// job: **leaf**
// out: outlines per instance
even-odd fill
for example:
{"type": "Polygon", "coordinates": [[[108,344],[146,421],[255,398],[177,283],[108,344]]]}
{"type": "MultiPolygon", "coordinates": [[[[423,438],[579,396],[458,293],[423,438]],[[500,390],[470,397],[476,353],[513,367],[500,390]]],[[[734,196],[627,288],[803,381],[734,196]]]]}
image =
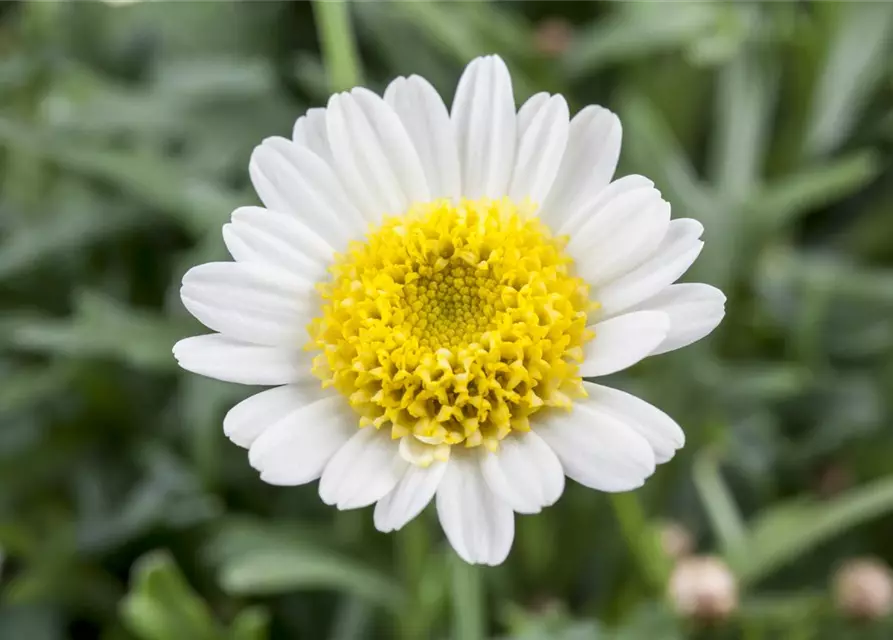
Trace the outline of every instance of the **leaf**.
{"type": "Polygon", "coordinates": [[[94,292],[83,292],[77,298],[75,311],[72,317],[60,320],[41,317],[11,317],[0,323],[5,332],[0,342],[21,350],[74,357],[107,357],[124,362],[137,368],[164,372],[177,371],[176,363],[171,354],[172,344],[189,332],[188,325],[148,312],[127,307],[101,294],[94,292]]]}
{"type": "Polygon", "coordinates": [[[253,199],[240,197],[219,186],[190,175],[188,171],[167,160],[157,156],[135,154],[108,149],[92,148],[76,141],[42,135],[29,129],[25,124],[0,117],[0,144],[36,153],[72,172],[111,184],[126,194],[168,214],[194,232],[202,232],[210,228],[219,226],[236,207],[253,199]]]}
{"type": "Polygon", "coordinates": [[[47,366],[36,365],[29,367],[20,367],[15,371],[15,375],[11,375],[6,378],[0,392],[0,412],[10,412],[28,407],[56,394],[71,378],[73,374],[68,366],[54,364],[47,366]]]}
{"type": "MultiPolygon", "coordinates": [[[[142,226],[146,226],[147,218],[131,206],[119,208],[111,216],[105,208],[100,212],[90,209],[70,209],[50,217],[44,217],[37,222],[14,230],[0,245],[0,280],[15,277],[46,262],[58,260],[61,254],[90,248],[92,244],[142,226]]],[[[93,203],[79,202],[81,207],[94,207],[93,203]]]]}
{"type": "Polygon", "coordinates": [[[616,630],[605,634],[604,640],[683,640],[687,635],[683,633],[678,617],[664,604],[646,602],[631,613],[627,620],[616,630]]]}
{"type": "Polygon", "coordinates": [[[125,493],[111,490],[102,483],[108,476],[83,474],[75,481],[82,515],[78,522],[77,539],[80,551],[87,553],[108,552],[157,529],[183,529],[204,523],[220,515],[222,507],[218,498],[206,492],[196,478],[192,468],[187,467],[171,453],[153,443],[142,451],[138,463],[140,474],[139,481],[125,493]]]}
{"type": "Polygon", "coordinates": [[[579,32],[566,55],[566,65],[569,75],[574,78],[591,74],[609,64],[629,61],[654,54],[684,47],[716,27],[719,14],[716,6],[708,3],[695,4],[651,5],[648,11],[624,10],[615,10],[614,14],[603,20],[594,22],[592,26],[579,32]]]}
{"type": "Polygon", "coordinates": [[[62,640],[66,637],[63,618],[59,610],[43,605],[27,605],[9,606],[0,607],[0,638],[28,640],[62,640]]]}
{"type": "Polygon", "coordinates": [[[171,640],[175,638],[188,638],[192,640],[218,640],[220,636],[217,626],[205,602],[201,600],[185,580],[168,553],[157,551],[144,556],[137,561],[132,574],[130,592],[121,602],[121,614],[130,631],[143,640],[171,640]]]}
{"type": "Polygon", "coordinates": [[[363,637],[364,631],[370,628],[373,612],[367,602],[353,596],[342,599],[333,627],[328,640],[356,640],[363,637]]]}
{"type": "Polygon", "coordinates": [[[884,306],[893,304],[893,269],[870,269],[857,266],[848,261],[846,257],[828,254],[798,252],[791,250],[778,249],[769,254],[762,262],[757,278],[764,295],[777,295],[779,289],[794,289],[798,291],[819,290],[834,299],[836,306],[842,303],[869,302],[884,306]]]}
{"type": "Polygon", "coordinates": [[[731,555],[739,552],[745,542],[745,529],[741,515],[732,495],[721,476],[715,456],[706,450],[698,455],[693,468],[693,480],[715,535],[724,553],[731,555]]]}
{"type": "Polygon", "coordinates": [[[387,606],[397,606],[402,598],[399,587],[386,576],[352,559],[326,547],[300,532],[269,527],[248,521],[234,521],[223,526],[206,550],[210,562],[216,566],[218,580],[222,588],[230,594],[243,596],[276,594],[307,589],[330,589],[356,596],[372,603],[387,606]]]}
{"type": "Polygon", "coordinates": [[[714,154],[715,179],[720,196],[732,203],[737,204],[743,201],[760,177],[766,149],[779,76],[778,70],[770,68],[770,61],[750,51],[745,51],[728,62],[720,72],[716,104],[716,147],[714,154]]]}
{"type": "Polygon", "coordinates": [[[741,616],[746,619],[779,625],[795,623],[822,615],[831,604],[827,594],[820,592],[805,591],[797,593],[769,593],[745,598],[740,605],[741,616]]]}
{"type": "Polygon", "coordinates": [[[831,500],[824,501],[800,499],[783,502],[770,506],[754,519],[750,527],[750,532],[740,554],[735,554],[728,557],[730,565],[743,583],[752,584],[766,578],[779,568],[805,554],[821,544],[867,521],[893,511],[893,478],[887,477],[843,493],[831,500]]]}
{"type": "Polygon", "coordinates": [[[516,98],[530,95],[538,88],[529,75],[529,55],[532,33],[523,23],[515,19],[513,15],[497,7],[484,3],[454,3],[448,7],[438,3],[420,2],[385,3],[388,12],[427,36],[425,43],[433,46],[463,65],[478,56],[497,53],[507,58],[512,70],[512,83],[516,98]]]}
{"type": "Polygon", "coordinates": [[[882,167],[879,156],[869,150],[852,153],[819,166],[807,167],[792,175],[786,176],[756,192],[746,206],[747,211],[761,221],[763,233],[767,234],[776,232],[789,226],[805,214],[835,202],[862,189],[880,173],[882,167]]]}
{"type": "Polygon", "coordinates": [[[701,182],[689,160],[656,106],[639,93],[631,93],[624,96],[619,113],[624,124],[625,142],[624,152],[635,169],[653,178],[658,188],[667,192],[666,198],[688,215],[694,216],[707,224],[715,217],[717,208],[714,196],[701,182]]]}
{"type": "Polygon", "coordinates": [[[735,211],[724,205],[711,188],[700,179],[685,152],[655,104],[634,90],[623,97],[619,112],[624,128],[624,156],[632,172],[648,176],[654,180],[656,188],[663,192],[663,198],[672,204],[674,217],[692,217],[702,222],[709,234],[704,250],[692,272],[692,276],[723,288],[730,279],[737,263],[736,254],[738,248],[735,241],[738,223],[735,211]]]}
{"type": "Polygon", "coordinates": [[[835,5],[825,13],[833,29],[827,54],[820,71],[813,95],[804,145],[805,154],[809,157],[824,155],[836,149],[849,135],[861,114],[864,104],[889,69],[890,57],[890,41],[893,36],[893,3],[857,3],[835,5]]]}
{"type": "Polygon", "coordinates": [[[259,607],[250,607],[243,610],[236,616],[231,624],[227,640],[265,640],[269,635],[270,615],[266,609],[259,607]]]}

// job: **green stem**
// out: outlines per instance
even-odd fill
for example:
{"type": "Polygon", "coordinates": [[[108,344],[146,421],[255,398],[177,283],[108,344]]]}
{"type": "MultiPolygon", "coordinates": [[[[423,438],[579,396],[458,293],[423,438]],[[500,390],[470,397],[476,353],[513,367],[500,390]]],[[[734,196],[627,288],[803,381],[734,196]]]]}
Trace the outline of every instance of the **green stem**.
{"type": "Polygon", "coordinates": [[[762,630],[760,625],[756,622],[748,620],[742,621],[742,636],[743,640],[761,640],[762,636],[762,630]]]}
{"type": "Polygon", "coordinates": [[[637,494],[633,492],[610,494],[610,500],[619,524],[621,532],[642,576],[656,592],[662,592],[665,586],[669,570],[668,562],[661,549],[656,531],[648,523],[637,494]]]}
{"type": "Polygon", "coordinates": [[[410,601],[398,621],[401,637],[406,640],[428,637],[428,606],[424,599],[423,586],[424,575],[429,557],[430,544],[426,520],[422,517],[418,517],[398,532],[396,538],[398,560],[405,590],[410,601]]]}
{"type": "Polygon", "coordinates": [[[351,26],[348,2],[337,0],[316,0],[313,4],[317,29],[331,91],[341,91],[357,86],[360,82],[360,69],[355,40],[351,26]]]}
{"type": "Polygon", "coordinates": [[[467,564],[456,555],[452,560],[451,600],[453,607],[453,640],[483,640],[486,636],[486,621],[484,615],[484,591],[481,579],[481,568],[467,564]]]}

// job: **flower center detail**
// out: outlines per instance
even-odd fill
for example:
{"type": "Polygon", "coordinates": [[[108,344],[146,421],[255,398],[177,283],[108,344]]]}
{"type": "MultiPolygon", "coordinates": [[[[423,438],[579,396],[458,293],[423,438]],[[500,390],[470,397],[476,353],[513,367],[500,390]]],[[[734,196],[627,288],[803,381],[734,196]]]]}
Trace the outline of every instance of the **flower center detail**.
{"type": "Polygon", "coordinates": [[[455,205],[446,199],[413,205],[405,216],[388,217],[361,242],[354,243],[331,266],[332,279],[318,285],[323,300],[321,316],[310,324],[310,349],[321,351],[314,359],[314,374],[346,396],[360,416],[360,427],[390,428],[394,439],[411,435],[428,444],[498,447],[498,442],[513,430],[529,431],[528,417],[543,407],[569,407],[573,398],[585,395],[578,372],[583,344],[592,337],[585,325],[590,304],[587,284],[573,274],[572,262],[563,251],[565,238],[554,238],[531,210],[508,199],[465,201],[455,205]]]}

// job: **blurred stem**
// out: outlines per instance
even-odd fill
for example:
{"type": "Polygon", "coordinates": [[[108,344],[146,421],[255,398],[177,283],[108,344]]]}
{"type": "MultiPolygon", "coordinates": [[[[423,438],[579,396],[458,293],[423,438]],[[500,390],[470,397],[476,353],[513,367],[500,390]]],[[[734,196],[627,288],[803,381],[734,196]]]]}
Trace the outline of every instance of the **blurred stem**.
{"type": "Polygon", "coordinates": [[[453,640],[483,640],[486,636],[486,630],[483,604],[485,596],[481,580],[481,569],[473,565],[469,565],[457,556],[453,556],[452,561],[451,598],[453,610],[453,640]]]}
{"type": "Polygon", "coordinates": [[[428,618],[425,603],[421,601],[423,594],[422,584],[429,554],[430,546],[426,523],[424,517],[418,517],[397,532],[397,543],[398,560],[403,579],[403,585],[409,599],[408,605],[402,612],[398,622],[401,637],[405,640],[428,637],[427,622],[428,618]]]}
{"type": "Polygon", "coordinates": [[[636,492],[610,494],[610,500],[619,524],[621,532],[642,576],[657,593],[663,592],[669,570],[668,561],[661,549],[657,532],[646,520],[644,511],[636,492]]]}
{"type": "Polygon", "coordinates": [[[742,640],[761,640],[762,636],[760,625],[752,620],[745,620],[742,624],[742,640]]]}
{"type": "Polygon", "coordinates": [[[360,82],[359,64],[355,40],[350,19],[348,2],[333,0],[316,0],[313,4],[318,34],[331,91],[341,91],[357,86],[360,82]]]}

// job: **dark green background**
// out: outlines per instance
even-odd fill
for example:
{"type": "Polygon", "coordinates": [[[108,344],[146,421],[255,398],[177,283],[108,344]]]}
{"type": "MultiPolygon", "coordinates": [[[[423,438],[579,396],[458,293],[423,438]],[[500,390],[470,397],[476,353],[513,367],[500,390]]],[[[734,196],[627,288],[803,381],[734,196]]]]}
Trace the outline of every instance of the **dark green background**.
{"type": "Polygon", "coordinates": [[[629,640],[893,637],[893,624],[845,624],[829,604],[828,580],[843,559],[866,554],[893,560],[893,163],[893,3],[567,3],[539,1],[518,3],[361,3],[350,7],[365,85],[380,91],[397,74],[420,73],[450,98],[462,68],[475,55],[497,51],[513,71],[517,100],[541,90],[565,93],[574,110],[596,101],[617,111],[625,129],[620,174],[639,172],[653,178],[678,215],[703,221],[707,246],[689,277],[717,285],[728,294],[727,320],[705,343],[643,363],[615,381],[673,414],[688,433],[688,446],[637,494],[614,500],[571,485],[559,504],[538,516],[518,516],[515,547],[504,567],[477,570],[455,561],[430,511],[403,532],[386,536],[374,531],[370,510],[339,513],[320,504],[314,485],[297,488],[266,487],[220,428],[224,411],[252,390],[180,372],[169,351],[175,339],[202,331],[178,303],[178,281],[189,266],[225,256],[219,230],[235,206],[256,202],[246,176],[249,152],[265,135],[290,135],[293,120],[308,107],[324,105],[330,89],[309,3],[0,3],[0,627],[1,639],[214,640],[497,637],[629,640]],[[676,619],[662,602],[667,565],[651,544],[655,528],[668,517],[692,530],[700,551],[724,555],[741,582],[741,610],[727,624],[702,630],[676,619]],[[544,48],[543,19],[564,17],[572,39],[544,48]]]}

